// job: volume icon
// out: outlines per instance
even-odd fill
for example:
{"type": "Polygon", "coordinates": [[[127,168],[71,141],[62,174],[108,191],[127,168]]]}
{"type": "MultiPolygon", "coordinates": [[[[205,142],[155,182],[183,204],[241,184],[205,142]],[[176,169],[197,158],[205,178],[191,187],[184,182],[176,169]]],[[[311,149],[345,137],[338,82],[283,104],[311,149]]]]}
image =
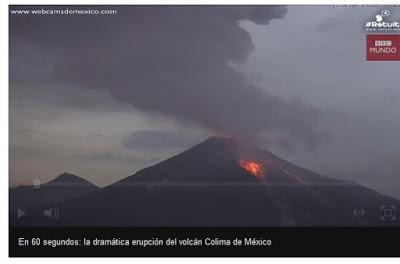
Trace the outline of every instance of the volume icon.
{"type": "Polygon", "coordinates": [[[45,210],[44,211],[44,215],[52,219],[56,220],[58,219],[60,214],[59,212],[59,208],[57,206],[53,206],[45,210]]]}

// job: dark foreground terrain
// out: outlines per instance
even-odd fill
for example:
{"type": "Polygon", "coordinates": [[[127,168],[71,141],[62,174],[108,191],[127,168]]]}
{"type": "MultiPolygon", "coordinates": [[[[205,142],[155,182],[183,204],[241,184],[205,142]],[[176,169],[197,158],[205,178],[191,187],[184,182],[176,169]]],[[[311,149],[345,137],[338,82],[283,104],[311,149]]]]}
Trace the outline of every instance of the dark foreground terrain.
{"type": "Polygon", "coordinates": [[[243,146],[230,139],[222,138],[211,138],[178,155],[146,169],[104,188],[100,189],[76,176],[66,174],[60,176],[53,181],[36,190],[32,187],[18,187],[10,190],[10,223],[14,226],[373,226],[400,225],[399,216],[395,217],[400,208],[399,201],[362,186],[356,183],[328,178],[304,169],[285,161],[262,149],[243,146]],[[250,160],[262,165],[262,178],[253,175],[240,164],[240,160],[250,160]],[[18,217],[17,210],[22,210],[25,214],[18,217]]]}

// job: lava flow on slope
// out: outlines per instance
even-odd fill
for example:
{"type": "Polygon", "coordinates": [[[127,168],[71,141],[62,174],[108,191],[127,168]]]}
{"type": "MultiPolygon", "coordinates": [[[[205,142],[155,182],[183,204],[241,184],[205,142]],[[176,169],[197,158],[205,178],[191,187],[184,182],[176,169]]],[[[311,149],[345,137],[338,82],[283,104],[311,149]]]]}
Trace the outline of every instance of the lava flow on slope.
{"type": "Polygon", "coordinates": [[[265,180],[265,176],[263,167],[262,163],[254,161],[246,160],[240,160],[239,163],[241,167],[242,167],[259,180],[261,180],[259,181],[265,180]]]}

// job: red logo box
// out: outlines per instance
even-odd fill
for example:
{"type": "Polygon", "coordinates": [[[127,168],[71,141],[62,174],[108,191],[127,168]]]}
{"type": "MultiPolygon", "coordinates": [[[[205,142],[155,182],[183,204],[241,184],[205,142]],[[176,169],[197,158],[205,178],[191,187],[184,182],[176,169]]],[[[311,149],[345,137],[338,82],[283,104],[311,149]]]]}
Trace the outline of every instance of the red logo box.
{"type": "Polygon", "coordinates": [[[367,60],[383,61],[387,61],[400,60],[400,35],[367,35],[367,60]]]}

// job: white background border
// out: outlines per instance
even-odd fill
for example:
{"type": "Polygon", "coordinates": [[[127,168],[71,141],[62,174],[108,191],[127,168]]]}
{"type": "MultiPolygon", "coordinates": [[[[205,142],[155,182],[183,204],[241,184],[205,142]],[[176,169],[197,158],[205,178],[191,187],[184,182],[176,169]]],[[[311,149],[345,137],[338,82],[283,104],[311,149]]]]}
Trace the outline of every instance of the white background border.
{"type": "MultiPolygon", "coordinates": [[[[2,1],[0,17],[0,24],[2,40],[0,43],[2,63],[0,65],[1,69],[0,104],[0,119],[1,123],[0,136],[0,171],[2,188],[1,195],[1,207],[2,217],[0,218],[1,236],[1,256],[6,263],[17,263],[22,262],[37,263],[50,262],[70,263],[71,261],[79,263],[85,263],[93,261],[100,263],[108,263],[117,260],[125,263],[134,261],[136,263],[154,263],[155,261],[170,264],[185,263],[189,262],[193,264],[208,262],[215,263],[225,262],[234,263],[241,263],[250,261],[256,263],[285,263],[294,262],[297,264],[328,263],[359,263],[366,264],[379,262],[383,264],[399,263],[399,259],[389,258],[380,259],[378,258],[342,258],[338,259],[302,258],[271,258],[267,259],[257,258],[209,258],[205,259],[169,258],[137,258],[133,259],[123,258],[97,258],[94,260],[86,258],[60,258],[56,260],[52,258],[40,258],[26,259],[28,258],[12,259],[8,258],[8,161],[8,88],[8,4],[46,4],[50,5],[57,4],[64,4],[68,5],[77,4],[90,4],[94,5],[99,4],[203,4],[244,4],[248,5],[255,4],[308,4],[319,5],[323,4],[327,5],[338,4],[377,4],[381,5],[386,4],[395,4],[399,5],[400,1],[338,1],[297,1],[293,0],[277,1],[254,0],[250,1],[224,0],[215,0],[187,1],[182,0],[132,1],[123,1],[117,0],[111,1],[97,0],[81,1],[77,0],[61,1],[58,0],[48,1],[13,0],[15,1],[2,1]]],[[[400,248],[400,239],[392,242],[399,244],[399,252],[400,248]]],[[[372,241],[370,242],[379,244],[379,241],[372,241]]]]}

